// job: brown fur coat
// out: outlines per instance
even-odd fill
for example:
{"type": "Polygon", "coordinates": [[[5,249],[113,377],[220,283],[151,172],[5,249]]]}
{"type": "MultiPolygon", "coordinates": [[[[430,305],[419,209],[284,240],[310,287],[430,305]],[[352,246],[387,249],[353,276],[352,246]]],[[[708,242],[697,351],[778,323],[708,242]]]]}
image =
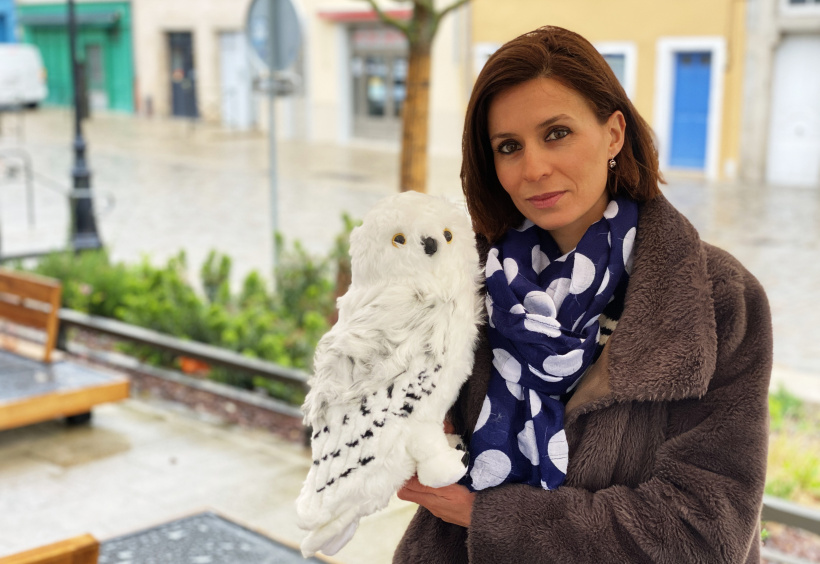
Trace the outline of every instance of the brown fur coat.
{"type": "MultiPolygon", "coordinates": [[[[477,493],[469,529],[445,523],[420,507],[394,555],[394,563],[498,564],[505,563],[759,563],[759,519],[765,478],[768,428],[767,397],[772,357],[772,333],[768,303],[760,283],[728,253],[700,241],[695,229],[663,196],[641,205],[632,273],[621,318],[600,359],[582,381],[567,406],[565,426],[571,456],[565,486],[548,492],[525,485],[504,485],[477,493]]],[[[492,355],[484,339],[477,352],[474,371],[452,413],[456,427],[467,439],[476,422],[487,388],[492,355]]]]}

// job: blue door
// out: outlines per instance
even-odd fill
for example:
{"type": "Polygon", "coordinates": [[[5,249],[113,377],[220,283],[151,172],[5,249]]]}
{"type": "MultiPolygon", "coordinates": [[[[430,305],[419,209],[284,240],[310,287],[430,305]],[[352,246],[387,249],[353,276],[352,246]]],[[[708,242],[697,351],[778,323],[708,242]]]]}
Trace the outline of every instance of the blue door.
{"type": "Polygon", "coordinates": [[[669,165],[673,167],[704,170],[705,166],[711,66],[711,54],[707,52],[684,52],[676,54],[675,67],[675,86],[673,106],[673,115],[669,165]]]}

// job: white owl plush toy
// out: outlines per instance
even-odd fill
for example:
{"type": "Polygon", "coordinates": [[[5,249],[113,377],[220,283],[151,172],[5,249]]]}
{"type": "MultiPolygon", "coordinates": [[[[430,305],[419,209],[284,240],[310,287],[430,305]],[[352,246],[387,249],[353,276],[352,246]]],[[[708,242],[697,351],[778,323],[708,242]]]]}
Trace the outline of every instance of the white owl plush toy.
{"type": "Polygon", "coordinates": [[[296,503],[299,526],[310,532],[300,545],[305,558],[319,551],[333,555],[351,539],[361,517],[385,508],[390,498],[414,473],[426,486],[439,487],[457,482],[465,473],[464,450],[455,447],[458,439],[444,434],[443,421],[470,372],[484,303],[479,294],[481,275],[475,241],[469,218],[459,207],[440,198],[409,191],[380,201],[366,215],[361,226],[354,229],[349,240],[353,280],[347,293],[338,300],[338,323],[320,340],[315,354],[313,375],[303,408],[305,424],[312,427],[312,465],[296,503]]]}

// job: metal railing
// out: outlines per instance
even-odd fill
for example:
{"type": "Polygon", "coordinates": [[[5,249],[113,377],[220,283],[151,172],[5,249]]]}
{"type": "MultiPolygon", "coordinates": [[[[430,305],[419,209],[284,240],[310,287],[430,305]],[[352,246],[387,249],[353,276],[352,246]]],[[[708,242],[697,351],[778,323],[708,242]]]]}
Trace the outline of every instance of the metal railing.
{"type": "MultiPolygon", "coordinates": [[[[198,342],[185,340],[155,331],[103,317],[90,315],[63,307],[59,312],[61,331],[68,327],[73,327],[88,331],[107,335],[118,339],[149,346],[156,349],[196,359],[211,364],[218,365],[298,387],[306,392],[308,388],[307,384],[308,374],[303,371],[278,365],[270,362],[245,356],[230,350],[198,342]]],[[[58,347],[65,348],[64,343],[58,347]]]]}
{"type": "MultiPolygon", "coordinates": [[[[764,495],[764,499],[761,520],[779,523],[786,526],[801,529],[820,536],[820,510],[798,505],[776,497],[764,495]]],[[[761,557],[767,561],[785,564],[813,564],[810,562],[763,546],[761,550],[761,557]]]]}

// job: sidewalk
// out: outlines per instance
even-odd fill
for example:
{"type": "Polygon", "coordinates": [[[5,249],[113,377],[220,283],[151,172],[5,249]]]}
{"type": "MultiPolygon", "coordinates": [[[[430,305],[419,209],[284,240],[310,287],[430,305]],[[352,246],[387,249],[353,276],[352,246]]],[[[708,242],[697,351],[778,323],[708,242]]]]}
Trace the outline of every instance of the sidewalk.
{"type": "MultiPolygon", "coordinates": [[[[68,428],[59,420],[0,433],[0,557],[88,532],[101,541],[210,509],[235,522],[287,544],[298,545],[304,533],[296,527],[294,503],[310,465],[309,450],[266,434],[218,424],[172,406],[130,400],[96,407],[91,427],[68,428]]],[[[333,558],[347,564],[374,564],[390,562],[393,551],[416,508],[394,497],[387,509],[363,519],[354,539],[333,558]]]]}

